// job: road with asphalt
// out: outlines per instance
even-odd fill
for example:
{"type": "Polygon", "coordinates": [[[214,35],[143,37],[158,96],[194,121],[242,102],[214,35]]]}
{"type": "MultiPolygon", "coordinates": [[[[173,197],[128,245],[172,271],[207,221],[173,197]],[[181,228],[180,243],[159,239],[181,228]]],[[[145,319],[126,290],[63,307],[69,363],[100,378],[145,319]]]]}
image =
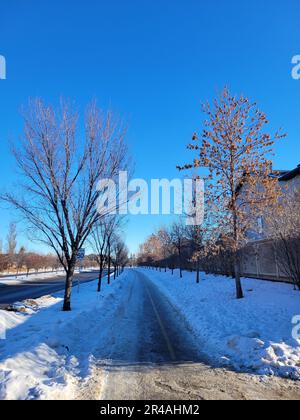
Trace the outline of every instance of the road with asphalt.
{"type": "MultiPolygon", "coordinates": [[[[30,279],[20,280],[18,279],[5,282],[6,284],[0,283],[0,306],[2,307],[9,304],[27,299],[35,299],[45,295],[52,294],[64,290],[65,284],[65,275],[60,274],[51,278],[38,278],[30,279]]],[[[80,284],[90,282],[98,278],[98,271],[92,271],[88,272],[84,272],[74,275],[74,288],[80,281],[80,284]]]]}

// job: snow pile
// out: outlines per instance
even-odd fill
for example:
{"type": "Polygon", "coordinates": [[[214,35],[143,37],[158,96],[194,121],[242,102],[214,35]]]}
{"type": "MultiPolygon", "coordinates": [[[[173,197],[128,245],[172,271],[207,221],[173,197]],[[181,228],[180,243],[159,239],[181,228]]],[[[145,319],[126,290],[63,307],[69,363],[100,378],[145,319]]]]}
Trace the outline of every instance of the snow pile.
{"type": "MultiPolygon", "coordinates": [[[[39,303],[36,300],[28,299],[22,302],[16,302],[5,307],[5,310],[11,312],[15,312],[32,314],[36,312],[40,309],[39,303]]],[[[45,299],[49,299],[48,295],[47,297],[42,298],[45,299]]]]}
{"type": "Polygon", "coordinates": [[[194,273],[184,273],[184,278],[180,279],[178,273],[163,273],[147,270],[142,270],[160,289],[170,301],[185,317],[198,339],[201,350],[210,357],[213,362],[231,366],[240,371],[254,371],[260,374],[276,375],[300,380],[300,340],[293,339],[292,334],[293,326],[292,321],[293,317],[300,314],[300,292],[293,290],[293,286],[287,284],[275,283],[252,279],[242,279],[246,297],[242,300],[235,300],[235,288],[233,280],[220,276],[202,275],[201,284],[196,284],[194,273]]]}
{"type": "Polygon", "coordinates": [[[110,321],[126,294],[122,292],[123,283],[127,276],[126,271],[108,287],[103,279],[104,289],[99,295],[96,291],[96,282],[92,282],[81,285],[79,294],[75,287],[73,291],[72,312],[61,312],[62,300],[62,292],[58,293],[53,296],[48,296],[32,301],[27,301],[14,305],[11,311],[0,310],[0,336],[6,333],[6,339],[0,339],[0,399],[73,399],[81,384],[87,381],[92,374],[98,347],[107,343],[106,339],[109,335],[110,321]]]}

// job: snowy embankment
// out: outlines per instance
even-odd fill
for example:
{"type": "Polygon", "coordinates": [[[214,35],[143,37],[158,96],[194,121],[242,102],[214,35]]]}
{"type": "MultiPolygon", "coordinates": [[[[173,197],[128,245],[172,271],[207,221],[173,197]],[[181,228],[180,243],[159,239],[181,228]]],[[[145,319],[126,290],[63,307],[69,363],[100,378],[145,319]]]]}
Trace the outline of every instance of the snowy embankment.
{"type": "Polygon", "coordinates": [[[100,345],[111,345],[107,339],[111,334],[111,318],[126,296],[127,290],[123,293],[123,286],[129,273],[125,272],[116,280],[112,280],[112,284],[108,287],[103,279],[103,290],[99,295],[96,291],[96,281],[81,285],[79,294],[75,286],[73,291],[72,312],[61,312],[62,293],[44,297],[33,301],[25,301],[21,308],[24,312],[9,312],[0,310],[0,399],[73,399],[80,387],[80,383],[88,380],[92,376],[95,361],[94,356],[100,345]],[[1,339],[1,334],[6,331],[6,339],[1,339]]]}
{"type": "Polygon", "coordinates": [[[293,317],[300,314],[300,291],[293,291],[293,286],[280,283],[274,283],[252,279],[242,279],[246,297],[242,300],[236,300],[234,281],[225,277],[202,274],[201,284],[196,284],[194,273],[184,273],[184,278],[180,280],[178,271],[172,276],[170,272],[166,273],[149,270],[141,270],[154,282],[173,304],[185,317],[194,333],[198,338],[201,351],[210,357],[213,362],[231,366],[240,371],[254,371],[259,374],[276,375],[300,380],[300,340],[293,339],[292,334],[293,326],[292,321],[293,317]]]}

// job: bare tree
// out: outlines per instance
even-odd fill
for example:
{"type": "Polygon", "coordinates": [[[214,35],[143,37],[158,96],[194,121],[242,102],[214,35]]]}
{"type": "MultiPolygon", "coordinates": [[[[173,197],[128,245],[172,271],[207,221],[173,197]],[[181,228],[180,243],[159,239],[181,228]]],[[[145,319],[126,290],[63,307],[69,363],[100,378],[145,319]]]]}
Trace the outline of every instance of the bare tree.
{"type": "Polygon", "coordinates": [[[163,262],[165,273],[167,270],[167,266],[169,257],[172,255],[172,243],[169,232],[166,228],[160,228],[157,234],[160,242],[160,247],[161,255],[163,262]]]}
{"type": "Polygon", "coordinates": [[[107,248],[107,233],[105,228],[105,224],[100,221],[95,224],[95,225],[92,231],[91,238],[91,242],[93,249],[95,253],[95,258],[99,268],[97,291],[101,292],[103,272],[105,263],[107,248]]]}
{"type": "Polygon", "coordinates": [[[232,247],[234,254],[234,261],[237,298],[243,298],[243,292],[241,282],[240,251],[245,244],[247,233],[253,226],[254,221],[268,209],[273,203],[277,202],[280,194],[276,179],[270,177],[271,165],[269,158],[272,154],[274,142],[283,137],[278,131],[273,137],[263,129],[268,122],[266,115],[245,97],[238,97],[231,95],[228,89],[224,89],[221,95],[215,100],[213,105],[204,105],[204,111],[207,117],[201,139],[195,134],[192,143],[187,147],[197,153],[192,163],[178,169],[185,169],[207,167],[210,172],[210,180],[206,186],[206,193],[212,203],[216,204],[219,209],[219,223],[227,237],[232,238],[232,247]]]}
{"type": "Polygon", "coordinates": [[[203,229],[199,226],[187,226],[185,230],[186,237],[187,239],[190,243],[192,255],[191,256],[192,261],[195,262],[196,266],[196,282],[200,284],[200,262],[201,258],[204,254],[204,236],[203,229]]]}
{"type": "Polygon", "coordinates": [[[21,269],[22,270],[25,265],[26,257],[26,252],[25,247],[22,246],[19,251],[17,255],[16,256],[16,263],[17,275],[21,269]]]}
{"type": "Polygon", "coordinates": [[[108,270],[107,279],[107,284],[110,285],[111,281],[112,270],[112,265],[113,261],[112,256],[114,248],[115,243],[117,239],[117,234],[115,228],[114,222],[112,222],[107,228],[107,272],[108,270]]]}
{"type": "Polygon", "coordinates": [[[97,189],[98,181],[103,178],[116,180],[119,170],[126,170],[126,148],[124,142],[125,131],[121,124],[114,118],[111,112],[104,112],[98,109],[94,102],[87,109],[85,117],[85,138],[81,137],[81,128],[78,123],[78,116],[67,103],[62,103],[60,111],[56,112],[52,107],[44,104],[42,100],[38,99],[30,102],[28,110],[24,113],[25,127],[23,140],[19,146],[14,148],[14,155],[23,177],[23,190],[26,195],[22,197],[10,193],[1,197],[20,211],[37,239],[49,245],[55,252],[66,272],[66,283],[63,310],[67,311],[71,310],[71,293],[78,250],[82,248],[94,225],[102,216],[97,212],[96,203],[99,196],[97,189]]]}
{"type": "Polygon", "coordinates": [[[60,269],[62,269],[62,266],[57,256],[52,254],[48,254],[47,256],[46,254],[47,267],[50,268],[51,268],[52,272],[57,271],[60,269]]]}
{"type": "Polygon", "coordinates": [[[121,274],[124,270],[127,265],[128,265],[129,261],[129,250],[125,243],[121,240],[121,245],[119,248],[118,253],[118,257],[117,255],[118,260],[119,274],[121,274]]]}
{"type": "Polygon", "coordinates": [[[30,253],[26,253],[24,257],[24,266],[26,267],[27,275],[28,276],[30,271],[33,270],[37,273],[42,267],[43,269],[43,256],[42,256],[39,254],[32,252],[28,252],[30,253]]]}
{"type": "Polygon", "coordinates": [[[8,270],[10,263],[10,259],[8,254],[0,254],[0,272],[2,272],[8,270]]]}
{"type": "Polygon", "coordinates": [[[114,274],[114,279],[119,276],[121,271],[123,271],[124,268],[128,261],[128,250],[124,242],[121,238],[120,236],[115,236],[114,240],[113,249],[113,254],[114,274]]]}
{"type": "MultiPolygon", "coordinates": [[[[106,263],[110,257],[111,244],[112,240],[112,236],[119,226],[120,220],[116,215],[107,215],[101,219],[96,222],[92,230],[89,241],[95,254],[96,261],[99,267],[99,271],[97,291],[100,292],[101,290],[103,274],[104,268],[106,263]]],[[[110,268],[109,266],[108,281],[110,284],[110,268]]]]}
{"type": "Polygon", "coordinates": [[[180,278],[184,277],[183,276],[182,271],[182,256],[184,244],[185,234],[185,227],[181,219],[179,222],[174,222],[171,226],[170,230],[170,234],[171,242],[173,246],[177,253],[178,261],[178,265],[180,272],[180,278]]]}
{"type": "Polygon", "coordinates": [[[151,234],[147,239],[140,247],[138,259],[140,263],[157,268],[160,265],[162,256],[161,248],[161,244],[160,237],[156,234],[151,234]]]}
{"type": "Polygon", "coordinates": [[[16,252],[17,241],[16,240],[17,236],[16,225],[15,223],[10,223],[9,227],[9,231],[7,235],[7,251],[9,255],[14,256],[16,252]]]}

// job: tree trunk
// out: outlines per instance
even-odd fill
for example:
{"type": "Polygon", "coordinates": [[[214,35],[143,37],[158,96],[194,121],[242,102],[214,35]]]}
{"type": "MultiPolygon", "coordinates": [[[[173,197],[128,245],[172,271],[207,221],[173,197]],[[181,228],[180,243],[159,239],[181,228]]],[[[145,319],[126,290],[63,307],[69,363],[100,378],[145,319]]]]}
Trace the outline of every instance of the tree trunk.
{"type": "Polygon", "coordinates": [[[110,285],[110,277],[111,273],[110,272],[111,268],[111,264],[110,249],[110,244],[108,247],[108,285],[110,285]]]}
{"type": "Polygon", "coordinates": [[[196,281],[198,285],[200,282],[200,270],[199,259],[197,259],[197,277],[196,281]]]}
{"type": "Polygon", "coordinates": [[[235,258],[235,273],[236,291],[236,295],[237,299],[243,299],[244,297],[244,296],[241,283],[241,279],[240,264],[240,257],[238,252],[237,251],[235,258]]]}
{"type": "Polygon", "coordinates": [[[76,261],[74,260],[70,262],[67,273],[66,277],[65,292],[64,298],[63,311],[71,311],[71,297],[73,281],[75,267],[76,261]]]}
{"type": "Polygon", "coordinates": [[[236,291],[236,295],[237,299],[243,299],[244,297],[241,282],[241,268],[240,261],[239,242],[238,223],[238,219],[235,204],[235,202],[233,207],[234,229],[234,239],[235,243],[234,250],[234,267],[235,273],[236,291]]]}
{"type": "Polygon", "coordinates": [[[97,292],[101,292],[102,281],[103,267],[103,262],[101,261],[99,273],[98,284],[97,292]]]}
{"type": "Polygon", "coordinates": [[[179,249],[179,266],[180,274],[180,278],[183,278],[182,269],[182,264],[181,253],[181,249],[179,249]]]}

